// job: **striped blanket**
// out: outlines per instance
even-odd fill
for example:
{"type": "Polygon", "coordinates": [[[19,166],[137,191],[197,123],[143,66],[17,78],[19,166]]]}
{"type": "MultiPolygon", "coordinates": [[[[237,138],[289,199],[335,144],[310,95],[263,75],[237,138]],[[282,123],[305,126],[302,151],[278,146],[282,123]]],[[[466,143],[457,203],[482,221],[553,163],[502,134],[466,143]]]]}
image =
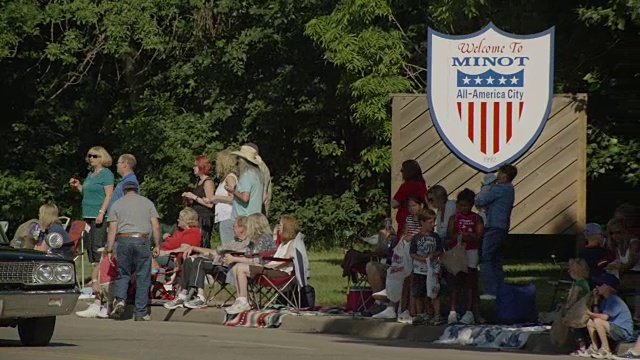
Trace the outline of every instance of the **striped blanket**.
{"type": "Polygon", "coordinates": [[[271,309],[269,310],[252,310],[235,315],[228,315],[223,325],[229,326],[240,327],[263,328],[275,328],[279,327],[284,316],[291,314],[291,312],[284,310],[275,310],[271,309]]]}

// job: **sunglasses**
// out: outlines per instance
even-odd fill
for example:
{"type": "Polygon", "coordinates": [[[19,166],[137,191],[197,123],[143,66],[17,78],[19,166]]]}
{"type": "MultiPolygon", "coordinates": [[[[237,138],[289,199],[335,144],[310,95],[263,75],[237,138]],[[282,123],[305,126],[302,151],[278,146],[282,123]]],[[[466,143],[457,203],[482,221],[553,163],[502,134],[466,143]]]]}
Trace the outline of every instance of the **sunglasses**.
{"type": "Polygon", "coordinates": [[[87,158],[93,158],[95,159],[100,158],[100,155],[93,154],[89,154],[88,153],[87,158]]]}

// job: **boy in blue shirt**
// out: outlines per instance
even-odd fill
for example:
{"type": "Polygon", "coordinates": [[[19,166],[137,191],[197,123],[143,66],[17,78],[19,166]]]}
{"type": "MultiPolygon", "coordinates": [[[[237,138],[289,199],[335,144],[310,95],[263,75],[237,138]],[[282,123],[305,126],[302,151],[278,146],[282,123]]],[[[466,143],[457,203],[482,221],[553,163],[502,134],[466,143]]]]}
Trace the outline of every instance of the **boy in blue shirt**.
{"type": "Polygon", "coordinates": [[[619,279],[614,275],[610,273],[605,273],[593,280],[596,286],[595,293],[601,297],[597,312],[586,311],[590,318],[587,324],[587,329],[592,343],[589,349],[586,350],[585,354],[597,359],[608,359],[612,357],[609,339],[618,342],[622,341],[627,342],[633,341],[633,323],[631,313],[628,307],[620,297],[616,293],[620,285],[619,279]],[[596,347],[599,342],[600,348],[596,347]]]}

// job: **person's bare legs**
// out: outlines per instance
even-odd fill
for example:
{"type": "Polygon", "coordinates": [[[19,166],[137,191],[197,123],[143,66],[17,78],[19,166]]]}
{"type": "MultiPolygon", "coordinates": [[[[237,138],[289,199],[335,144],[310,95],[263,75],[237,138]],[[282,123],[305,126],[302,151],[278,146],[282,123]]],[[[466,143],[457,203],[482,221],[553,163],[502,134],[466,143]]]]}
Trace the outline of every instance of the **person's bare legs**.
{"type": "Polygon", "coordinates": [[[411,276],[408,276],[404,279],[403,286],[401,302],[401,311],[399,308],[398,312],[399,314],[403,312],[408,309],[409,309],[410,297],[411,280],[411,276]]]}
{"type": "Polygon", "coordinates": [[[594,349],[598,349],[598,336],[593,318],[587,321],[587,331],[588,331],[591,342],[591,347],[594,349]]]}
{"type": "Polygon", "coordinates": [[[598,336],[601,344],[601,348],[602,348],[608,351],[611,351],[608,340],[608,336],[607,335],[610,329],[609,322],[606,321],[601,319],[594,319],[594,326],[598,336]]]}
{"type": "Polygon", "coordinates": [[[248,278],[250,274],[249,269],[249,265],[242,263],[240,264],[236,264],[232,269],[236,290],[238,294],[238,297],[242,297],[246,298],[248,293],[248,278]]]}
{"type": "Polygon", "coordinates": [[[367,279],[370,285],[372,292],[375,293],[384,290],[385,286],[386,272],[384,273],[381,272],[381,267],[376,265],[372,260],[366,264],[366,269],[367,279]]]}

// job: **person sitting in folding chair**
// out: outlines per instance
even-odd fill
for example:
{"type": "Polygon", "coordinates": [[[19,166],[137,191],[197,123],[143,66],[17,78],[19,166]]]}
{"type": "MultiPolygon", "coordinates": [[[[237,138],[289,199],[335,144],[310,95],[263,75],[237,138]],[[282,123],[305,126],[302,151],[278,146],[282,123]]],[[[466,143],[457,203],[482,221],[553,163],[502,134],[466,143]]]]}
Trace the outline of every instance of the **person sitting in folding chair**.
{"type": "Polygon", "coordinates": [[[176,250],[182,252],[184,261],[182,266],[182,270],[177,279],[181,289],[177,297],[174,301],[167,302],[163,306],[168,309],[174,309],[185,306],[188,301],[191,306],[206,307],[206,300],[204,292],[204,280],[208,271],[212,271],[215,267],[222,265],[222,254],[229,252],[245,252],[250,241],[247,235],[247,226],[248,218],[244,216],[240,216],[235,219],[234,228],[235,241],[221,245],[215,249],[204,248],[195,246],[184,245],[176,250]],[[190,300],[197,291],[198,295],[196,300],[201,300],[193,303],[190,300]]]}
{"type": "MultiPolygon", "coordinates": [[[[237,314],[252,309],[247,299],[248,293],[248,280],[255,278],[258,274],[262,274],[272,277],[281,277],[290,276],[293,271],[293,262],[273,260],[262,265],[254,264],[246,262],[236,264],[231,270],[232,275],[237,294],[238,295],[233,305],[225,310],[228,314],[237,314]]],[[[279,226],[281,237],[281,242],[274,255],[274,259],[292,259],[293,255],[294,240],[298,233],[298,225],[296,219],[290,215],[282,215],[279,226]]],[[[224,264],[229,264],[238,259],[228,254],[224,258],[224,264]]]]}
{"type": "Polygon", "coordinates": [[[163,241],[160,248],[159,256],[153,259],[154,263],[154,268],[161,267],[175,268],[175,265],[171,254],[178,254],[182,252],[178,250],[184,245],[195,246],[200,245],[202,237],[197,212],[191,208],[186,208],[180,211],[178,218],[178,228],[173,235],[166,233],[163,236],[163,241]]]}
{"type": "Polygon", "coordinates": [[[197,298],[184,304],[185,307],[194,309],[207,307],[207,300],[204,296],[204,284],[206,274],[214,273],[221,270],[225,276],[227,272],[235,263],[254,264],[258,264],[262,256],[271,255],[276,251],[275,241],[270,226],[266,217],[261,213],[255,213],[247,216],[246,227],[246,238],[250,241],[247,245],[243,256],[232,255],[240,252],[228,252],[224,255],[223,262],[224,266],[220,266],[216,261],[209,262],[202,260],[195,266],[199,266],[196,271],[191,271],[189,281],[186,286],[197,288],[198,294],[197,298]]]}

